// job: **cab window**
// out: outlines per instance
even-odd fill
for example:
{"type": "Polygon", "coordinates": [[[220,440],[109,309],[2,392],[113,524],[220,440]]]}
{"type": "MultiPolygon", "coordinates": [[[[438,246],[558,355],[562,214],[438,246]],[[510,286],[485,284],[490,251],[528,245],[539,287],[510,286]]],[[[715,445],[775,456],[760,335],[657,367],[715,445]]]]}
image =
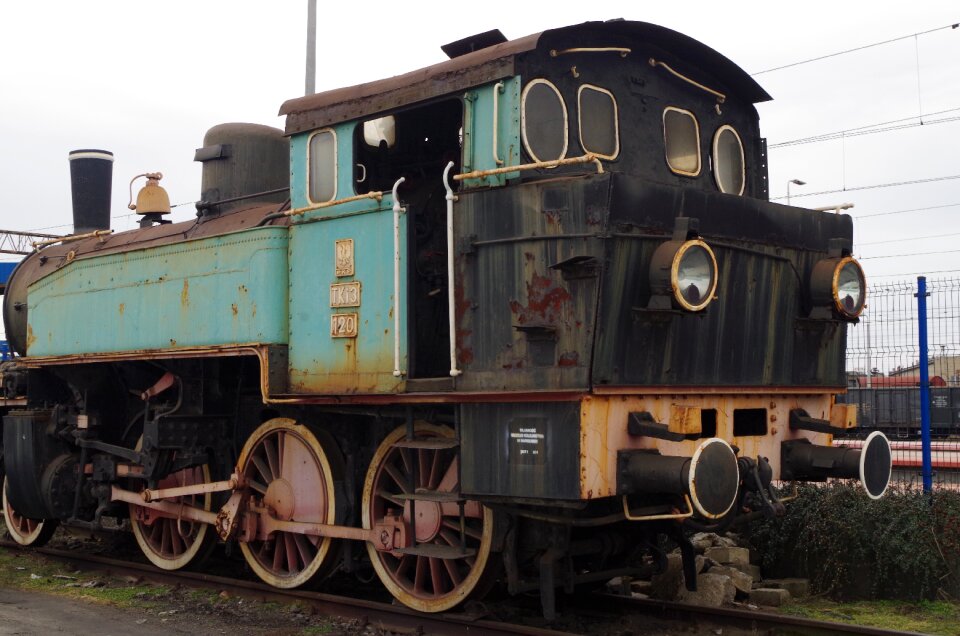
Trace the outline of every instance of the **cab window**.
{"type": "Polygon", "coordinates": [[[310,138],[308,152],[309,179],[308,196],[311,203],[323,203],[333,200],[336,195],[337,161],[336,134],[333,130],[325,130],[314,133],[310,138]]]}
{"type": "Polygon", "coordinates": [[[561,159],[566,155],[568,144],[568,120],[566,106],[557,88],[545,79],[536,79],[528,83],[521,95],[522,112],[521,131],[524,146],[527,152],[534,161],[547,161],[561,159]]]}
{"type": "Polygon", "coordinates": [[[664,144],[667,164],[673,172],[686,176],[696,176],[700,173],[701,161],[699,146],[699,129],[697,121],[693,114],[689,111],[674,107],[667,107],[663,114],[664,144]]]}
{"type": "Polygon", "coordinates": [[[616,101],[611,91],[595,86],[585,84],[578,89],[578,111],[579,127],[581,144],[585,152],[589,152],[606,159],[615,159],[619,152],[618,110],[616,101]]]}
{"type": "Polygon", "coordinates": [[[463,123],[463,107],[461,101],[449,99],[361,122],[354,129],[354,187],[357,195],[375,191],[389,191],[400,177],[408,179],[403,189],[407,194],[421,182],[429,183],[431,187],[438,185],[446,163],[452,160],[459,165],[461,150],[461,131],[463,123]]]}
{"type": "Polygon", "coordinates": [[[714,136],[712,148],[712,158],[714,177],[717,185],[721,192],[739,195],[743,194],[745,182],[744,155],[742,141],[734,128],[728,125],[724,125],[719,128],[714,136]]]}

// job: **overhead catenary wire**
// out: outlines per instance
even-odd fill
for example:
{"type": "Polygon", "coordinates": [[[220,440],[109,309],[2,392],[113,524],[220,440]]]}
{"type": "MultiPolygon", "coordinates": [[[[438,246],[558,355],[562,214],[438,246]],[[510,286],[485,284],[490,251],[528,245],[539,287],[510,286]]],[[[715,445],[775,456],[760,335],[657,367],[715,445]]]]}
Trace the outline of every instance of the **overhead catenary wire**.
{"type": "Polygon", "coordinates": [[[960,111],[960,108],[952,108],[939,111],[898,119],[866,125],[848,129],[780,142],[768,144],[768,149],[776,149],[793,146],[874,134],[897,131],[912,128],[960,121],[960,116],[948,117],[930,120],[923,118],[960,111]]]}
{"type": "Polygon", "coordinates": [[[946,238],[956,236],[960,236],[960,232],[956,233],[943,234],[891,239],[878,241],[874,241],[859,243],[855,243],[855,247],[861,247],[869,245],[875,245],[891,243],[898,243],[911,241],[946,238]]]}
{"type": "Polygon", "coordinates": [[[843,55],[876,47],[925,35],[943,30],[951,29],[956,29],[960,27],[960,23],[953,23],[944,26],[895,38],[856,47],[816,57],[798,61],[752,73],[750,75],[755,76],[794,67],[843,55]]]}
{"type": "Polygon", "coordinates": [[[867,214],[862,214],[855,215],[855,219],[858,221],[863,219],[877,217],[901,214],[915,212],[920,212],[932,210],[936,210],[960,206],[960,203],[952,203],[946,204],[914,208],[867,214]]]}
{"type": "Polygon", "coordinates": [[[921,276],[919,275],[927,276],[935,274],[953,274],[960,273],[960,269],[948,269],[944,270],[932,270],[908,272],[902,272],[887,274],[871,274],[870,279],[881,278],[916,276],[921,276]]]}
{"type": "Polygon", "coordinates": [[[950,250],[943,250],[919,252],[896,254],[892,254],[873,256],[861,257],[857,260],[868,260],[892,258],[900,258],[922,256],[940,255],[954,253],[960,253],[960,249],[954,249],[950,250]]]}
{"type": "MultiPolygon", "coordinates": [[[[822,195],[864,190],[930,183],[955,179],[960,179],[960,175],[948,175],[945,176],[905,181],[842,188],[808,193],[794,194],[790,195],[792,199],[822,195]]],[[[773,197],[769,200],[777,200],[786,199],[786,196],[773,197]]]]}

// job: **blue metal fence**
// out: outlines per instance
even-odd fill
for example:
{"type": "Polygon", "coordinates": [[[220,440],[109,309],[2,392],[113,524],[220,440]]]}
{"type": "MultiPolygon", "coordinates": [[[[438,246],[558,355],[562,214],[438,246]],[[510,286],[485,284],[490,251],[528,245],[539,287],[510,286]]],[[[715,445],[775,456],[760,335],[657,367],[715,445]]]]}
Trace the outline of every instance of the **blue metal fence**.
{"type": "Polygon", "coordinates": [[[900,482],[928,489],[935,487],[960,488],[960,279],[928,280],[921,277],[914,280],[871,286],[860,323],[848,329],[847,367],[848,392],[838,400],[857,404],[859,428],[853,432],[860,438],[872,430],[882,430],[893,442],[895,478],[900,482]]]}

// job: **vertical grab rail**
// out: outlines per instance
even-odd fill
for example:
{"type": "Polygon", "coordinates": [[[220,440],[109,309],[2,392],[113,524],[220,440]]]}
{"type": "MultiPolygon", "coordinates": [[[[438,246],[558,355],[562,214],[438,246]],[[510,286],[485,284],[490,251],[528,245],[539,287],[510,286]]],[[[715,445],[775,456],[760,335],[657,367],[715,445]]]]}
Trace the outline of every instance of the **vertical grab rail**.
{"type": "MultiPolygon", "coordinates": [[[[498,134],[499,118],[498,109],[499,95],[504,89],[504,83],[501,81],[494,86],[493,93],[493,125],[492,130],[493,144],[492,152],[494,161],[497,166],[502,166],[505,162],[499,158],[498,151],[498,134]]],[[[446,183],[446,176],[444,180],[446,183]]]]}
{"type": "Polygon", "coordinates": [[[392,189],[393,201],[393,227],[394,249],[394,338],[394,364],[393,377],[401,377],[403,373],[400,368],[400,259],[400,214],[406,210],[400,205],[397,189],[406,179],[402,177],[395,182],[392,189]]]}
{"type": "Polygon", "coordinates": [[[454,377],[458,376],[463,372],[457,368],[456,353],[455,301],[454,284],[455,279],[454,264],[453,206],[457,198],[449,184],[448,179],[449,173],[455,163],[450,160],[443,173],[443,182],[446,192],[445,198],[447,207],[447,256],[448,278],[448,311],[449,329],[450,367],[449,376],[454,377]]]}

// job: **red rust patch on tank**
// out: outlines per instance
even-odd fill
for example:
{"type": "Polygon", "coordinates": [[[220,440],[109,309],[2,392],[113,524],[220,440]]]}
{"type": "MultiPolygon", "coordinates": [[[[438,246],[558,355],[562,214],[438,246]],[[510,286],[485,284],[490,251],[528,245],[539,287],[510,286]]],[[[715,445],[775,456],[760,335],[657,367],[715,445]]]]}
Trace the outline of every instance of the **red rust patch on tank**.
{"type": "Polygon", "coordinates": [[[518,300],[511,300],[509,304],[511,312],[516,315],[518,324],[556,324],[560,322],[568,308],[565,304],[572,300],[571,294],[561,285],[555,285],[551,278],[535,274],[527,284],[527,306],[522,305],[518,300]]]}
{"type": "MultiPolygon", "coordinates": [[[[472,308],[472,302],[465,297],[464,285],[462,283],[454,285],[454,300],[455,322],[456,327],[455,334],[455,338],[457,349],[457,359],[460,364],[470,364],[474,359],[474,354],[472,348],[467,346],[466,342],[472,334],[472,330],[462,328],[468,311],[472,308]]],[[[464,272],[460,271],[459,281],[465,280],[464,272]]]]}
{"type": "Polygon", "coordinates": [[[579,359],[578,352],[574,351],[569,352],[565,352],[560,355],[558,359],[558,366],[563,367],[572,367],[577,366],[579,359]]]}

